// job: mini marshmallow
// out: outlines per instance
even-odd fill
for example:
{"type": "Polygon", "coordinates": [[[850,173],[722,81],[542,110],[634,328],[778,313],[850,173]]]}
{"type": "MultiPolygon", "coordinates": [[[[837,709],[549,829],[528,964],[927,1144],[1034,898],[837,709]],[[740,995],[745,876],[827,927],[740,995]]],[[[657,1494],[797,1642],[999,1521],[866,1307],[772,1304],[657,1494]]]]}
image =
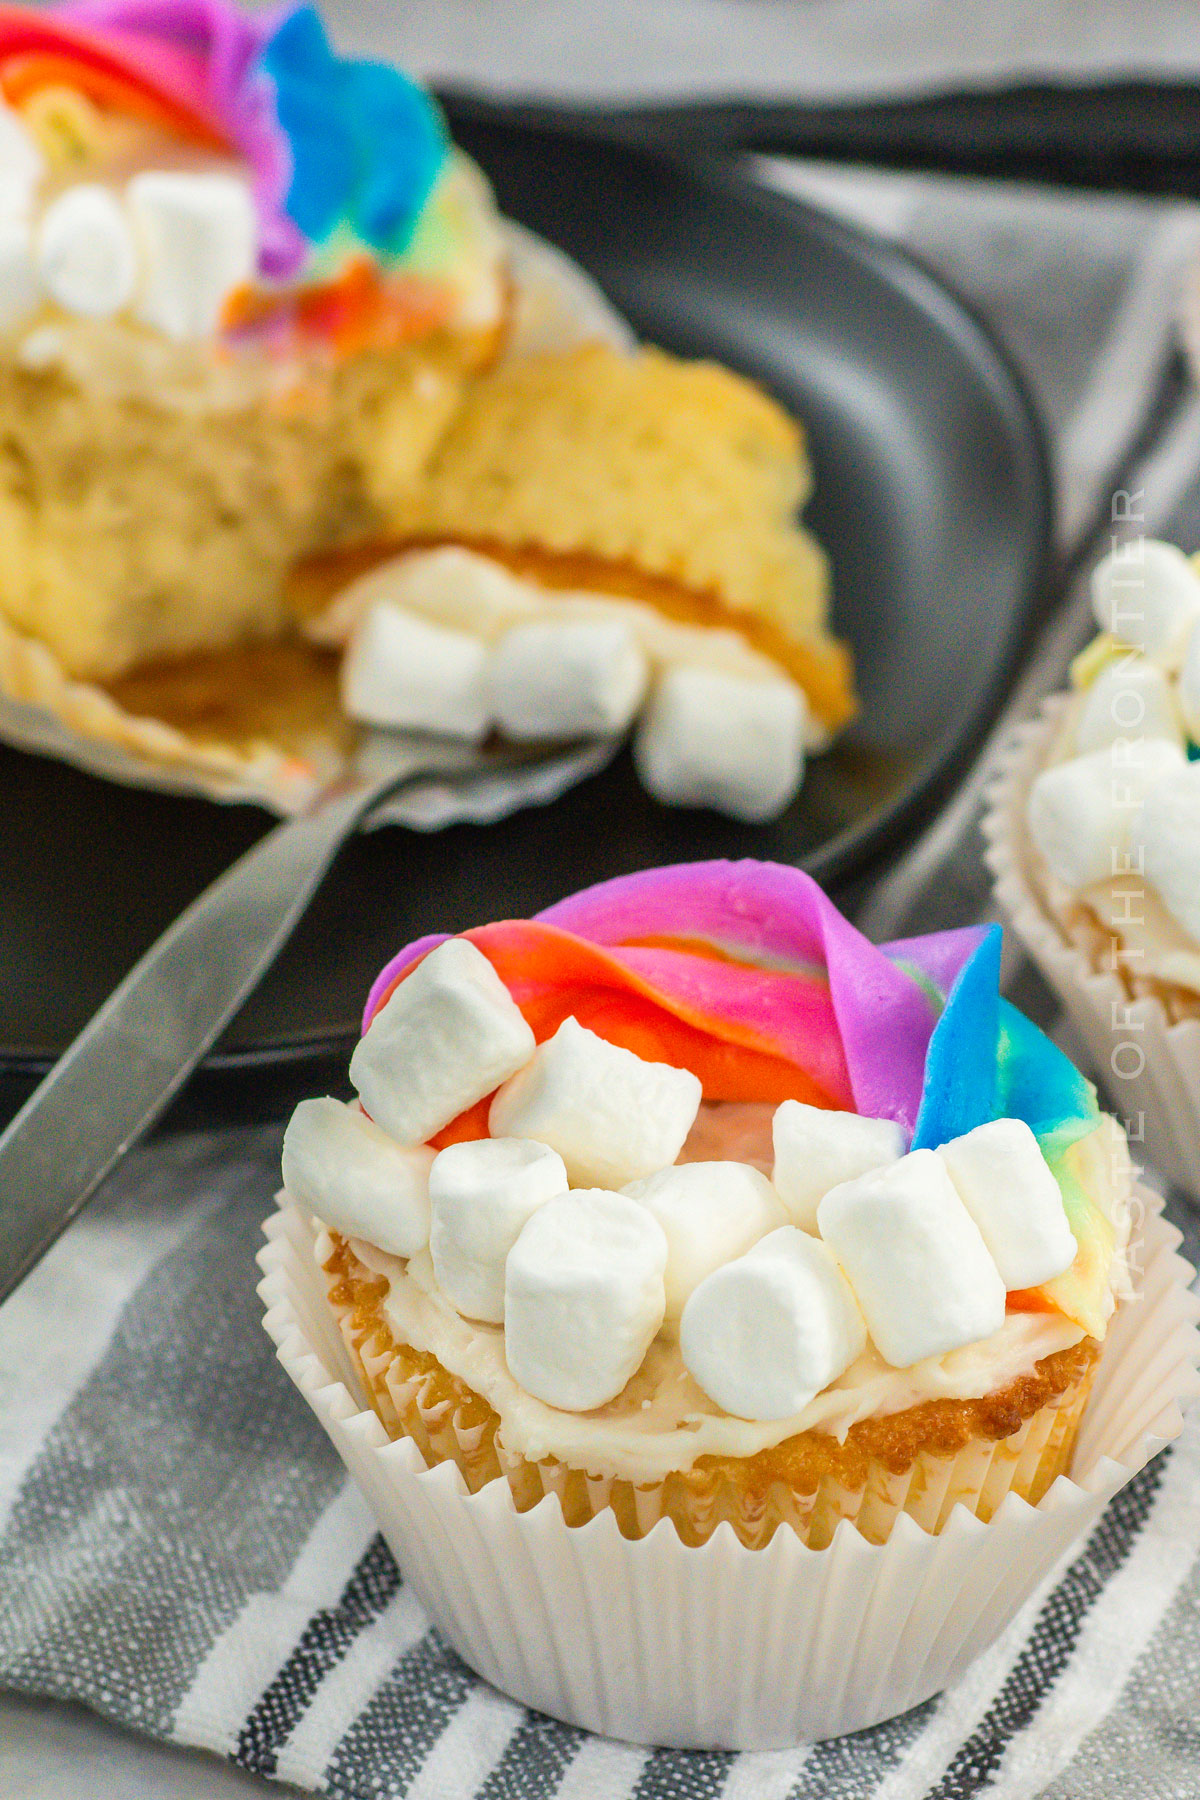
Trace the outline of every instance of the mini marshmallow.
{"type": "Polygon", "coordinates": [[[400,1146],[357,1108],[328,1097],[305,1100],[297,1107],[285,1132],[282,1159],[283,1180],[288,1192],[328,1225],[347,1236],[359,1237],[389,1253],[410,1258],[426,1246],[430,1228],[429,1172],[435,1156],[427,1148],[400,1146]]]}
{"type": "Polygon", "coordinates": [[[495,647],[487,672],[491,711],[504,734],[514,740],[618,735],[626,729],[644,697],[648,678],[647,662],[629,628],[619,621],[535,621],[510,630],[495,647]]]}
{"type": "Polygon", "coordinates": [[[521,1070],[501,1088],[490,1108],[489,1127],[492,1135],[532,1138],[550,1145],[563,1157],[572,1184],[619,1188],[674,1163],[698,1112],[703,1088],[694,1073],[642,1059],[628,1050],[610,1043],[569,1017],[521,1070]]]}
{"type": "Polygon", "coordinates": [[[1106,665],[1086,693],[1076,727],[1075,740],[1078,753],[1100,750],[1120,739],[1153,738],[1166,740],[1182,750],[1181,720],[1168,677],[1160,666],[1151,660],[1131,655],[1106,665]]]}
{"type": "Polygon", "coordinates": [[[817,1203],[830,1188],[900,1159],[907,1147],[904,1130],[893,1121],[819,1108],[789,1099],[776,1108],[772,1124],[775,1160],[771,1179],[793,1223],[809,1231],[816,1231],[817,1203]]]}
{"type": "Polygon", "coordinates": [[[807,702],[801,689],[786,679],[753,681],[698,667],[680,666],[666,670],[657,682],[639,724],[633,747],[635,767],[645,788],[656,800],[670,805],[707,806],[746,822],[762,822],[778,816],[797,793],[803,776],[807,702]]]}
{"type": "Polygon", "coordinates": [[[1185,727],[1194,742],[1200,742],[1200,621],[1192,629],[1188,639],[1178,682],[1178,699],[1185,727]]]}
{"type": "Polygon", "coordinates": [[[6,329],[18,324],[36,311],[41,301],[41,290],[34,254],[32,234],[29,225],[21,219],[0,217],[0,329],[6,329]]]}
{"type": "Polygon", "coordinates": [[[790,1225],[771,1232],[744,1255],[712,1273],[696,1289],[685,1307],[680,1329],[680,1345],[686,1368],[708,1397],[729,1414],[755,1421],[792,1418],[848,1367],[866,1346],[866,1327],[851,1290],[830,1250],[819,1240],[790,1225]]]}
{"type": "Polygon", "coordinates": [[[1000,1329],[1005,1315],[1006,1287],[979,1231],[954,1186],[944,1162],[930,1149],[911,1152],[898,1162],[830,1190],[818,1205],[819,1231],[847,1275],[879,1353],[890,1365],[901,1368],[990,1336],[1000,1329]]]}
{"type": "Polygon", "coordinates": [[[126,190],[128,206],[142,245],[145,272],[137,310],[141,319],[178,342],[208,337],[218,327],[224,302],[232,291],[251,279],[256,268],[259,222],[248,183],[230,174],[148,170],[132,178],[126,190]]]}
{"type": "Polygon", "coordinates": [[[677,1320],[695,1287],[716,1269],[746,1251],[761,1238],[786,1222],[786,1214],[772,1186],[761,1172],[745,1164],[729,1161],[689,1163],[666,1168],[627,1186],[623,1192],[648,1208],[666,1233],[669,1254],[665,1274],[667,1319],[677,1320]]]}
{"type": "Polygon", "coordinates": [[[1191,938],[1200,941],[1200,763],[1184,763],[1150,788],[1131,831],[1131,864],[1140,869],[1174,919],[1191,938]]]}
{"type": "Polygon", "coordinates": [[[45,157],[21,118],[12,108],[0,101],[0,186],[4,189],[9,208],[20,199],[22,211],[26,210],[35,188],[45,174],[45,157]]]}
{"type": "Polygon", "coordinates": [[[1133,540],[1103,560],[1093,572],[1091,587],[1094,614],[1102,630],[1141,650],[1167,668],[1177,668],[1188,633],[1200,615],[1200,579],[1188,558],[1176,546],[1154,540],[1133,540]]]}
{"type": "Polygon", "coordinates": [[[533,1032],[488,960],[467,940],[453,937],[428,954],[379,1011],[351,1057],[349,1075],[369,1114],[400,1143],[420,1144],[521,1069],[535,1052],[533,1032]]]}
{"type": "Polygon", "coordinates": [[[1118,871],[1127,853],[1134,815],[1148,787],[1184,764],[1179,748],[1165,739],[1151,738],[1079,756],[1047,768],[1035,778],[1030,791],[1027,817],[1031,838],[1053,873],[1071,889],[1082,889],[1095,882],[1108,880],[1118,871]]]}
{"type": "Polygon", "coordinates": [[[478,743],[488,732],[490,721],[485,685],[486,645],[470,634],[434,625],[381,598],[366,613],[354,630],[341,668],[341,688],[346,712],[359,721],[394,729],[426,731],[478,743]]]}
{"type": "Polygon", "coordinates": [[[976,1224],[1008,1290],[1036,1287],[1064,1272],[1075,1261],[1077,1249],[1060,1190],[1030,1127],[1024,1121],[1008,1118],[988,1122],[941,1146],[936,1153],[945,1165],[964,1205],[976,1224]]]}
{"type": "Polygon", "coordinates": [[[434,1160],[429,1183],[431,1211],[430,1246],[435,1276],[459,1312],[487,1323],[502,1323],[504,1316],[505,1260],[527,1220],[538,1207],[568,1191],[568,1180],[562,1159],[546,1145],[516,1138],[488,1138],[455,1144],[441,1151],[434,1160]]]}
{"type": "Polygon", "coordinates": [[[627,1197],[600,1189],[584,1189],[549,1201],[532,1214],[508,1255],[505,1284],[505,1350],[511,1375],[524,1389],[547,1404],[570,1411],[588,1411],[615,1398],[638,1369],[665,1316],[664,1271],[669,1251],[664,1231],[647,1209],[627,1197]]]}
{"type": "Polygon", "coordinates": [[[51,297],[66,310],[89,317],[106,318],[128,305],[134,294],[138,273],[137,249],[126,214],[112,193],[100,184],[86,183],[69,188],[50,204],[42,217],[36,241],[40,280],[51,297]]]}

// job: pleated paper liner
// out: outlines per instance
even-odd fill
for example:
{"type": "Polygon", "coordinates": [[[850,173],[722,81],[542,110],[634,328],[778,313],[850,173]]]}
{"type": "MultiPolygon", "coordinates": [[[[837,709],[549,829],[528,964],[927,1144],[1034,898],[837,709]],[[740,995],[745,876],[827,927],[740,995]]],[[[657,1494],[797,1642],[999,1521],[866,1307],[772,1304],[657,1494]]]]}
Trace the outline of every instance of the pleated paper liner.
{"type": "MultiPolygon", "coordinates": [[[[203,729],[191,729],[127,706],[94,683],[70,677],[47,646],[0,620],[0,740],[37,754],[48,755],[124,785],[205,797],[227,803],[254,802],[283,817],[305,810],[324,786],[352,766],[361,733],[341,713],[332,658],[315,647],[283,641],[180,662],[184,695],[196,679],[220,686],[223,664],[249,694],[245,717],[239,716],[236,693],[203,729]],[[263,703],[263,687],[278,689],[278,705],[263,703]],[[232,715],[223,735],[220,723],[226,711],[232,715]]],[[[507,355],[519,356],[597,338],[623,349],[632,344],[632,333],[587,275],[559,251],[523,228],[505,221],[505,239],[514,277],[514,312],[507,355]]],[[[501,817],[523,804],[539,804],[593,771],[602,758],[575,755],[554,760],[545,779],[536,770],[508,775],[491,799],[489,817],[501,817]]],[[[423,802],[424,811],[398,800],[391,815],[397,822],[432,829],[475,815],[448,789],[439,803],[423,802]]]]}
{"type": "Polygon", "coordinates": [[[1200,1196],[1200,1015],[1183,1016],[1164,994],[1110,967],[1109,940],[1083,909],[1059,918],[1037,886],[1026,820],[1027,801],[1032,782],[1045,763],[1069,699],[1057,694],[1045,703],[1040,718],[1020,729],[1000,762],[989,791],[982,825],[997,901],[1037,967],[1058,996],[1086,1050],[1089,1064],[1127,1128],[1135,1160],[1145,1160],[1177,1186],[1200,1196]]]}
{"type": "MultiPolygon", "coordinates": [[[[515,1699],[576,1725],[639,1743],[693,1747],[770,1748],[839,1735],[901,1713],[948,1685],[996,1638],[1055,1564],[1096,1521],[1109,1498],[1181,1429],[1180,1403],[1198,1389],[1198,1306],[1187,1290],[1192,1271],[1175,1253],[1180,1237],[1157,1213],[1157,1197],[1139,1188],[1134,1200],[1148,1210],[1137,1289],[1110,1325],[1075,1444],[1072,1474],[1057,1474],[1036,1507],[1009,1490],[988,1521],[931,1493],[926,1516],[940,1527],[930,1531],[901,1510],[885,1543],[872,1544],[848,1518],[837,1525],[825,1549],[810,1548],[794,1529],[775,1529],[763,1548],[748,1548],[725,1521],[699,1546],[687,1545],[666,1516],[636,1538],[624,1535],[611,1505],[572,1525],[553,1490],[520,1511],[507,1480],[493,1478],[472,1494],[452,1458],[428,1467],[413,1437],[391,1438],[365,1397],[317,1265],[313,1225],[285,1196],[267,1225],[260,1290],[279,1357],[365,1493],[403,1571],[445,1637],[472,1668],[515,1699]]],[[[1040,1446],[1008,1443],[1014,1461],[1060,1455],[1048,1437],[1040,1446]]],[[[464,1418],[455,1437],[470,1438],[464,1418]]]]}

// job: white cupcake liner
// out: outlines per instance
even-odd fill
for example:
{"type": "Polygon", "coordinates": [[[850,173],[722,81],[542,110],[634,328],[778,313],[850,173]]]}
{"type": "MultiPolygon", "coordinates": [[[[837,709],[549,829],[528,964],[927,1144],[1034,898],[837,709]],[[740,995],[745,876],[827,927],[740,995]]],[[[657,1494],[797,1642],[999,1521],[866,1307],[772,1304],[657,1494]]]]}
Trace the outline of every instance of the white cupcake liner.
{"type": "Polygon", "coordinates": [[[555,1494],[520,1513],[501,1478],[470,1495],[452,1461],[427,1468],[411,1438],[390,1441],[376,1414],[366,1408],[315,1258],[313,1225],[285,1195],[267,1224],[260,1290],[278,1356],[363,1490],[404,1573],[446,1639],[477,1673],[513,1698],[574,1725],[637,1743],[699,1748],[772,1749],[858,1730],[905,1711],[951,1683],[996,1638],[1059,1559],[1094,1524],[1110,1497],[1182,1428],[1181,1401],[1200,1390],[1199,1305],[1187,1291],[1192,1271],[1175,1253],[1180,1235],[1159,1217],[1157,1196],[1136,1190],[1147,1219],[1137,1294],[1122,1306],[1110,1328],[1077,1444],[1072,1478],[1059,1477],[1036,1508],[1010,1493],[987,1524],[957,1506],[937,1536],[902,1515],[886,1544],[873,1546],[846,1520],[825,1550],[810,1550],[788,1529],[778,1529],[765,1549],[746,1549],[724,1523],[700,1549],[685,1546],[667,1519],[635,1542],[622,1537],[611,1511],[569,1528],[555,1494]]]}
{"type": "Polygon", "coordinates": [[[1041,716],[1016,732],[989,787],[982,825],[997,901],[1029,954],[1063,1004],[1105,1093],[1127,1127],[1135,1160],[1143,1159],[1173,1183],[1200,1197],[1200,1018],[1171,1021],[1162,1002],[1150,994],[1133,999],[1114,971],[1097,968],[1082,949],[1070,939],[1037,892],[1030,875],[1031,850],[1025,821],[1030,785],[1044,763],[1070,698],[1060,694],[1044,702],[1041,716]],[[1137,1046],[1143,1057],[1114,1063],[1114,1053],[1121,1044],[1137,1046]]]}

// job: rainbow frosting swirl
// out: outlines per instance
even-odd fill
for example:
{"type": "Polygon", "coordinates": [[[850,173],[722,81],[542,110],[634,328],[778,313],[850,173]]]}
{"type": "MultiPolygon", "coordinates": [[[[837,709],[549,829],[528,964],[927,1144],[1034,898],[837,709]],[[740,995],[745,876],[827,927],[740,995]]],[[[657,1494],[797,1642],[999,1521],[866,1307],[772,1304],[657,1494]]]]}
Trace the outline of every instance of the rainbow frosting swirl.
{"type": "MultiPolygon", "coordinates": [[[[897,1121],[915,1148],[933,1148],[994,1118],[1015,1117],[1030,1125],[1059,1183],[1080,1254],[1068,1272],[1036,1290],[1009,1293],[1009,1310],[1061,1311],[1089,1330],[1102,1331],[1114,1229],[1088,1193],[1075,1152],[1101,1122],[1096,1092],[1055,1045],[999,993],[1001,928],[972,927],[875,946],[844,918],[810,877],[795,869],[747,860],[678,865],[623,877],[582,891],[528,920],[493,923],[462,933],[490,960],[541,1043],[568,1017],[644,1058],[690,1069],[701,1079],[706,1102],[780,1102],[787,1098],[897,1121]]],[[[447,935],[415,940],[387,964],[370,990],[363,1030],[413,967],[447,935]]],[[[437,1145],[486,1135],[486,1100],[438,1135],[437,1145]]]]}
{"type": "Polygon", "coordinates": [[[334,55],[314,7],[300,4],[247,16],[226,0],[70,0],[44,10],[0,4],[0,93],[18,110],[41,90],[58,86],[75,90],[106,112],[124,115],[210,153],[236,158],[247,170],[258,219],[258,274],[266,283],[292,283],[344,267],[353,252],[388,271],[413,263],[422,275],[447,262],[454,250],[444,218],[431,218],[430,203],[453,154],[441,111],[425,90],[393,67],[334,55]]]}

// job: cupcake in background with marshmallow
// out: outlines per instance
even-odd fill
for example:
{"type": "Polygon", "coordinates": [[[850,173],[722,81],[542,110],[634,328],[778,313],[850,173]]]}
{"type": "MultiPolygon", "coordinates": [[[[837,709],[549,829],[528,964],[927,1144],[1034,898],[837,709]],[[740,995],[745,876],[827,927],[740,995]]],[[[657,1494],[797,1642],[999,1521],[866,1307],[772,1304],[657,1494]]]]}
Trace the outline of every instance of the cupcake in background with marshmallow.
{"type": "Polygon", "coordinates": [[[1018,733],[993,786],[984,826],[999,901],[1040,970],[1058,994],[1085,1043],[1096,1072],[1144,1158],[1172,1181],[1200,1194],[1200,562],[1165,542],[1133,538],[1098,565],[1091,582],[1098,635],[1072,666],[1070,692],[1048,700],[1039,720],[1018,733]]]}
{"type": "Polygon", "coordinates": [[[427,1465],[451,1462],[472,1494],[502,1482],[520,1513],[554,1494],[569,1527],[612,1513],[625,1539],[641,1539],[663,1520],[686,1546],[706,1545],[724,1521],[744,1546],[765,1550],[780,1530],[822,1550],[847,1520],[869,1544],[886,1544],[902,1517],[936,1535],[960,1508],[986,1522],[1011,1494],[1035,1506],[1066,1470],[1124,1280],[1131,1174],[1123,1134],[1067,1059],[998,994],[1000,930],[980,927],[874,948],[800,871],[748,862],[687,865],[618,879],[559,903],[532,921],[508,921],[410,945],[379,976],[349,1070],[358,1099],[302,1102],[284,1138],[287,1197],[318,1222],[318,1261],[359,1382],[388,1435],[414,1443],[427,1465]]]}

